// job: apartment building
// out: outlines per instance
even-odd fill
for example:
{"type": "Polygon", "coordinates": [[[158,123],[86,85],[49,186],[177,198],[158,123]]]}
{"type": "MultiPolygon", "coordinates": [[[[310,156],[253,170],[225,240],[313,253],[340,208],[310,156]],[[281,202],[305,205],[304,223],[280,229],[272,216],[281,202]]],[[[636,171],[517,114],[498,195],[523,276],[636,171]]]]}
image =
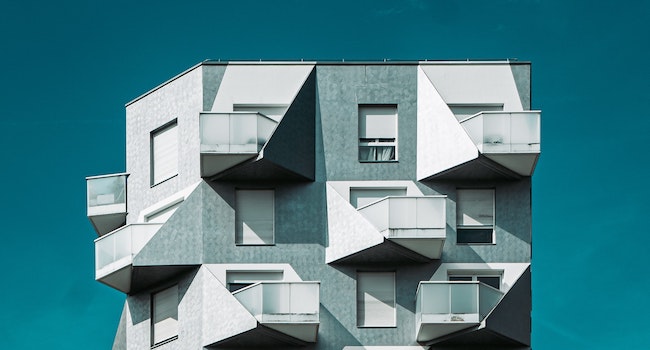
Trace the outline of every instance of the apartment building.
{"type": "Polygon", "coordinates": [[[126,104],[126,172],[87,178],[88,216],[95,230],[96,280],[126,294],[112,349],[212,349],[249,348],[348,350],[363,349],[530,349],[531,317],[531,178],[540,153],[540,111],[531,110],[530,63],[506,61],[331,62],[202,62],[126,104]]]}

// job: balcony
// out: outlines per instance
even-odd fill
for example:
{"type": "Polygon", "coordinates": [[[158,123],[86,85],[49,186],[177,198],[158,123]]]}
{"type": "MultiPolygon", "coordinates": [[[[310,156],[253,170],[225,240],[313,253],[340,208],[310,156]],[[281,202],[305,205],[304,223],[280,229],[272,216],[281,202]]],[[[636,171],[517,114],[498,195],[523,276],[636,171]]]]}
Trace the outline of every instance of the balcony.
{"type": "Polygon", "coordinates": [[[446,235],[446,196],[427,196],[421,197],[389,196],[362,207],[357,210],[365,218],[387,239],[395,243],[411,250],[430,259],[440,259],[446,235]]]}
{"type": "Polygon", "coordinates": [[[95,240],[95,258],[96,280],[106,284],[121,291],[126,292],[130,292],[133,257],[142,250],[145,245],[155,234],[163,224],[149,224],[133,224],[126,226],[120,228],[95,240]]]}
{"type": "Polygon", "coordinates": [[[319,282],[259,282],[232,293],[235,297],[257,320],[262,325],[306,342],[316,342],[319,324],[319,282]]]}
{"type": "Polygon", "coordinates": [[[127,178],[128,174],[121,173],[117,174],[87,177],[87,215],[99,236],[101,236],[126,224],[127,206],[126,200],[127,178]]]}
{"type": "Polygon", "coordinates": [[[460,122],[464,129],[478,149],[480,153],[497,163],[523,176],[529,176],[533,173],[540,151],[541,111],[508,112],[494,111],[484,111],[465,119],[460,122]]]}
{"type": "Polygon", "coordinates": [[[213,176],[231,168],[245,161],[256,157],[270,138],[278,123],[274,120],[260,113],[242,112],[233,112],[229,113],[200,113],[200,131],[201,177],[208,177],[213,176]]]}
{"type": "Polygon", "coordinates": [[[416,326],[418,342],[428,342],[452,333],[479,325],[500,301],[504,293],[492,287],[477,281],[468,282],[458,281],[451,282],[447,281],[426,281],[419,284],[416,297],[416,326]]]}

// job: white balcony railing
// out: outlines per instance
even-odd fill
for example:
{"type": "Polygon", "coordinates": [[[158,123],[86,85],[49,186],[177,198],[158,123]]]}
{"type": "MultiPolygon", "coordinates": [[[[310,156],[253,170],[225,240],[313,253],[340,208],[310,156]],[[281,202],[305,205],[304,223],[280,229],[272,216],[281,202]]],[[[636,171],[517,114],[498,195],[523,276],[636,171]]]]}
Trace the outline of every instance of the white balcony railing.
{"type": "Polygon", "coordinates": [[[91,216],[108,215],[113,214],[126,213],[126,179],[128,174],[121,173],[117,174],[87,177],[87,215],[91,216]]]}
{"type": "Polygon", "coordinates": [[[417,197],[395,196],[389,196],[369,204],[358,209],[359,212],[381,232],[390,238],[445,237],[446,229],[446,196],[425,196],[417,197]]]}
{"type": "Polygon", "coordinates": [[[259,282],[232,293],[236,298],[260,323],[315,323],[319,322],[319,282],[259,282]]]}
{"type": "Polygon", "coordinates": [[[496,111],[481,112],[463,120],[460,122],[471,139],[482,153],[536,153],[540,152],[540,131],[541,111],[535,111],[507,112],[496,111]]]}
{"type": "Polygon", "coordinates": [[[230,113],[200,113],[200,131],[201,153],[258,153],[270,137],[277,125],[276,121],[260,113],[242,112],[234,112],[230,113]]]}
{"type": "Polygon", "coordinates": [[[486,317],[499,302],[504,293],[492,287],[477,281],[428,281],[419,283],[416,300],[416,318],[417,330],[423,324],[479,323],[486,317]]]}
{"type": "Polygon", "coordinates": [[[158,223],[156,224],[146,223],[148,224],[133,224],[124,226],[105,235],[95,240],[95,258],[96,278],[100,278],[131,264],[133,258],[155,234],[162,225],[158,223]]]}

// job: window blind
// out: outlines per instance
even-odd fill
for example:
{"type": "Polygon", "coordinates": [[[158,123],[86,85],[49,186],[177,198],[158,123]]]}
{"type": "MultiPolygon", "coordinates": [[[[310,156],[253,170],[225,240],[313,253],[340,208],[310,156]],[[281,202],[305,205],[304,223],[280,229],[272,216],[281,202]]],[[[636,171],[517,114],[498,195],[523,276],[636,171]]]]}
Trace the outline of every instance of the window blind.
{"type": "Polygon", "coordinates": [[[236,190],[236,244],[274,244],[274,190],[236,190]]]}
{"type": "Polygon", "coordinates": [[[178,131],[177,124],[175,123],[152,134],[152,185],[163,181],[177,174],[178,172],[178,131]]]}
{"type": "Polygon", "coordinates": [[[357,276],[357,325],[361,327],[390,327],[396,325],[395,306],[395,272],[360,272],[357,276]]]}
{"type": "Polygon", "coordinates": [[[156,344],[176,336],[178,335],[178,286],[174,286],[160,292],[153,294],[153,299],[152,306],[153,310],[152,321],[152,328],[153,344],[156,344]]]}

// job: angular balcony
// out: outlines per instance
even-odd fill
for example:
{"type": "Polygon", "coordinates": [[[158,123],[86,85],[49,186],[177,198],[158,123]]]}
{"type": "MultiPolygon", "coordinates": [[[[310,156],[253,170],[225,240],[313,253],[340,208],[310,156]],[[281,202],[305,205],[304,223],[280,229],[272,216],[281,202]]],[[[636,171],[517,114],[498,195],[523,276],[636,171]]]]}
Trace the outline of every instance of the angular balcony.
{"type": "Polygon", "coordinates": [[[128,174],[121,173],[117,174],[87,177],[87,215],[99,236],[101,236],[126,224],[127,206],[126,200],[127,178],[128,174]]]}
{"type": "Polygon", "coordinates": [[[257,157],[279,123],[261,113],[243,112],[219,113],[209,113],[205,112],[200,114],[200,129],[201,177],[210,177],[223,172],[247,160],[257,157]]]}
{"type": "Polygon", "coordinates": [[[131,286],[132,266],[133,258],[157,232],[162,225],[158,223],[154,224],[149,223],[145,224],[131,224],[120,228],[95,240],[95,257],[96,279],[101,282],[126,293],[130,292],[131,286]]]}
{"type": "Polygon", "coordinates": [[[446,196],[425,196],[421,197],[389,196],[359,208],[358,212],[368,220],[386,239],[411,250],[430,259],[440,259],[446,235],[446,196]]]}
{"type": "Polygon", "coordinates": [[[522,176],[530,176],[533,172],[540,153],[541,111],[506,112],[496,111],[484,111],[465,119],[460,122],[463,127],[482,155],[522,176]]]}
{"type": "Polygon", "coordinates": [[[232,293],[235,297],[258,321],[262,325],[306,342],[316,342],[319,325],[319,282],[259,282],[232,293]]]}
{"type": "Polygon", "coordinates": [[[492,287],[477,281],[425,281],[419,283],[416,298],[416,326],[418,342],[430,342],[436,339],[471,327],[478,326],[500,301],[504,293],[492,287]]]}

